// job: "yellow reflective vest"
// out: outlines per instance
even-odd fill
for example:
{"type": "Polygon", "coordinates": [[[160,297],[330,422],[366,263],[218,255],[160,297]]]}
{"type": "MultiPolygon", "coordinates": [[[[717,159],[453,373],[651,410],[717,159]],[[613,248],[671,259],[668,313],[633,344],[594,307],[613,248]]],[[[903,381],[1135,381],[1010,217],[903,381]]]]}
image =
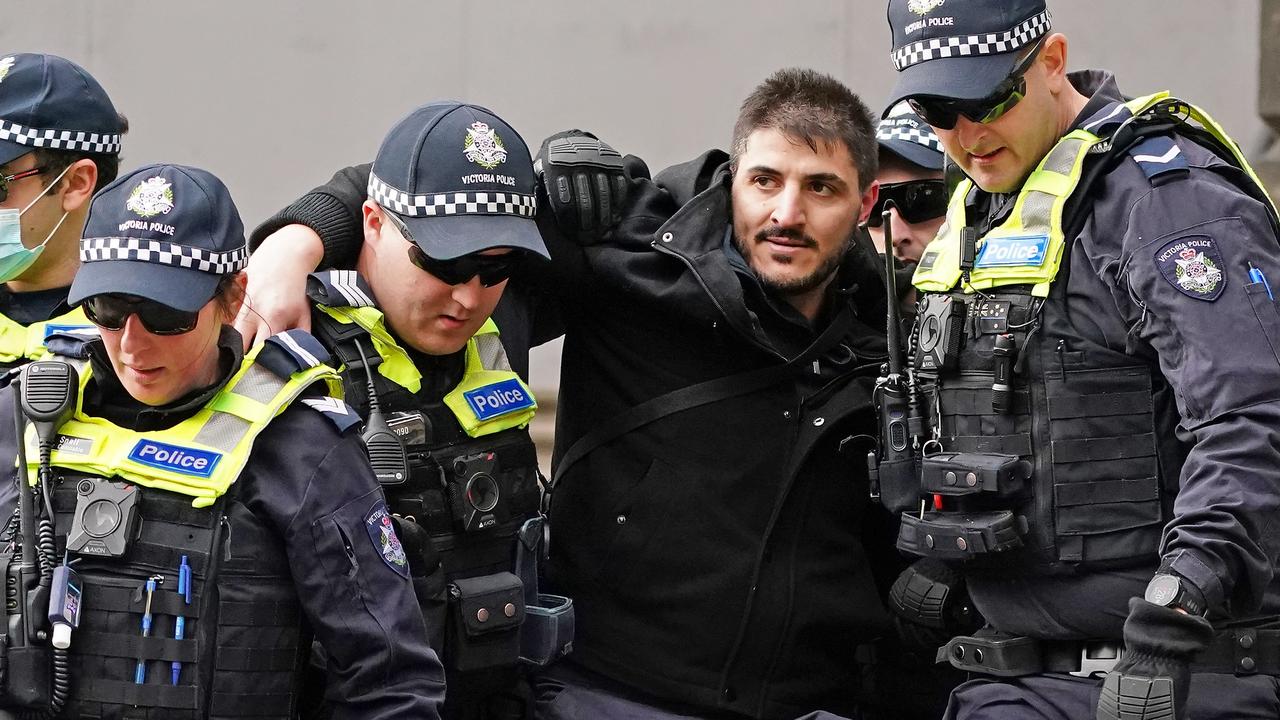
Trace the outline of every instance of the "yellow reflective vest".
{"type": "Polygon", "coordinates": [[[55,318],[27,325],[23,325],[5,316],[0,313],[0,364],[15,364],[25,361],[48,359],[53,356],[44,344],[47,336],[53,332],[89,329],[96,331],[96,327],[88,320],[81,308],[77,307],[71,311],[55,318]]]}

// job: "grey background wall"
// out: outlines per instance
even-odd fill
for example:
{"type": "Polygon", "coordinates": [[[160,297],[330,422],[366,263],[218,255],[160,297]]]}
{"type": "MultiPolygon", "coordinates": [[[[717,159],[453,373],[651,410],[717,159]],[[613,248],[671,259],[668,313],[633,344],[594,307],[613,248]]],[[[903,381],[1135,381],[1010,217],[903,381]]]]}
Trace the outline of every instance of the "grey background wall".
{"type": "MultiPolygon", "coordinates": [[[[460,0],[146,2],[142,0],[3,0],[0,52],[39,51],[58,53],[81,63],[101,81],[132,125],[124,147],[126,167],[163,160],[207,167],[228,183],[250,227],[306,188],[322,182],[338,166],[371,159],[384,131],[409,109],[433,98],[452,97],[487,105],[513,124],[534,147],[548,134],[573,125],[594,130],[624,152],[635,152],[659,167],[726,143],[739,103],[755,84],[779,66],[807,66],[834,74],[876,107],[893,82],[882,0],[808,0],[788,3],[762,0],[560,0],[468,2],[460,0]]],[[[1116,70],[1126,91],[1135,94],[1168,87],[1211,110],[1252,154],[1261,152],[1266,137],[1257,113],[1259,0],[1051,0],[1056,29],[1068,34],[1072,66],[1116,70]]],[[[535,355],[535,385],[546,386],[556,378],[556,347],[535,355]]]]}

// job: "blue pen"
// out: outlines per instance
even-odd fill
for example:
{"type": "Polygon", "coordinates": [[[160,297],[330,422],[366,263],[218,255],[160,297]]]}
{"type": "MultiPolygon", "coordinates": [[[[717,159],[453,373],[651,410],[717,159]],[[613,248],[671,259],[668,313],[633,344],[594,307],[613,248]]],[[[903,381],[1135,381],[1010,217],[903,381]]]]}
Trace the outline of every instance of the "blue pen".
{"type": "Polygon", "coordinates": [[[1248,262],[1248,273],[1251,281],[1255,283],[1261,283],[1264,287],[1269,298],[1274,301],[1274,296],[1271,288],[1265,276],[1260,269],[1256,268],[1251,262],[1248,262]]]}
{"type": "MultiPolygon", "coordinates": [[[[178,575],[178,594],[183,597],[184,604],[189,605],[191,600],[191,568],[188,563],[188,556],[182,555],[178,575]]],[[[185,631],[185,616],[181,614],[176,617],[174,640],[183,640],[185,631]]],[[[181,668],[181,661],[171,661],[171,685],[178,685],[181,668]]]]}
{"type": "MultiPolygon", "coordinates": [[[[146,581],[145,588],[146,596],[141,625],[141,637],[149,638],[153,619],[152,612],[152,599],[158,583],[164,579],[160,576],[152,576],[146,581]]],[[[138,659],[135,670],[135,684],[145,684],[146,666],[144,659],[138,659]]]]}

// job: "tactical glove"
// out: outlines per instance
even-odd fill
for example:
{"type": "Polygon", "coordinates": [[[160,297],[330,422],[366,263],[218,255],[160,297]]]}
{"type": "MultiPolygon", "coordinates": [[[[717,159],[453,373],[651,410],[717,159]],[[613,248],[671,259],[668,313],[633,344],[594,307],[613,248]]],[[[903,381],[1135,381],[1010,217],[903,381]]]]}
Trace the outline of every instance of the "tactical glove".
{"type": "Polygon", "coordinates": [[[1129,615],[1124,626],[1125,651],[1115,667],[1105,679],[1097,711],[1097,720],[1150,720],[1173,718],[1184,720],[1188,717],[1188,700],[1190,681],[1190,662],[1194,655],[1207,647],[1212,641],[1214,632],[1210,623],[1204,618],[1157,605],[1140,598],[1131,598],[1129,615]]]}
{"type": "Polygon", "coordinates": [[[903,641],[920,649],[934,650],[954,636],[970,632],[982,624],[970,600],[964,580],[961,576],[941,561],[929,557],[917,561],[901,573],[891,589],[889,605],[894,614],[895,627],[903,641]]]}
{"type": "Polygon", "coordinates": [[[584,244],[591,244],[599,241],[620,222],[622,205],[627,195],[627,180],[623,172],[622,156],[608,144],[597,139],[593,134],[576,129],[554,134],[542,143],[534,168],[562,233],[566,236],[584,244]]]}

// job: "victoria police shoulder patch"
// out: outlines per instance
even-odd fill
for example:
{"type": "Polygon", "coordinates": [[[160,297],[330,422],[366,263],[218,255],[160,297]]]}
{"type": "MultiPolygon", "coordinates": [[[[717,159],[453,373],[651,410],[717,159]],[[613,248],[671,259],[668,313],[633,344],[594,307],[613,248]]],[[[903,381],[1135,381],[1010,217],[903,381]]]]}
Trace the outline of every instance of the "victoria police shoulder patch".
{"type": "Polygon", "coordinates": [[[406,553],[395,531],[393,521],[385,503],[379,501],[366,517],[364,521],[368,535],[375,549],[386,564],[393,570],[405,578],[409,578],[409,569],[406,553]]]}
{"type": "Polygon", "coordinates": [[[1226,284],[1225,266],[1216,242],[1208,236],[1183,236],[1166,243],[1155,253],[1154,260],[1165,279],[1178,291],[1192,298],[1212,302],[1220,296],[1226,284]]]}

